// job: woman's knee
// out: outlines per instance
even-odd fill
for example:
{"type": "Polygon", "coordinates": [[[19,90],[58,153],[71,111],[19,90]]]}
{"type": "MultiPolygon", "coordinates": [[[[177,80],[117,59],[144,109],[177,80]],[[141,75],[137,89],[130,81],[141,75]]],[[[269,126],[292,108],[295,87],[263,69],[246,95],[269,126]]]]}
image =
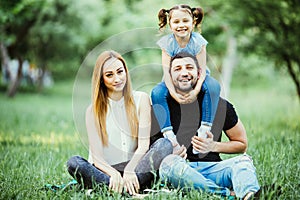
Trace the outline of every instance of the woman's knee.
{"type": "Polygon", "coordinates": [[[152,144],[152,148],[158,149],[161,152],[159,153],[166,155],[162,157],[164,157],[170,154],[172,154],[173,150],[173,148],[172,144],[169,139],[163,138],[161,138],[159,139],[152,144]]]}
{"type": "Polygon", "coordinates": [[[81,162],[85,160],[82,157],[78,156],[72,156],[67,162],[67,168],[70,173],[74,173],[80,165],[81,162]]]}

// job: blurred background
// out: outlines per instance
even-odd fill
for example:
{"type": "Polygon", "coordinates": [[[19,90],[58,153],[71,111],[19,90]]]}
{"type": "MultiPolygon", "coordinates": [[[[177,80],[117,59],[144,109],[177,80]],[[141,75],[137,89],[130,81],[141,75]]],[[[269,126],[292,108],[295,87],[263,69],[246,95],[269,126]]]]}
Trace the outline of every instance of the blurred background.
{"type": "MultiPolygon", "coordinates": [[[[20,88],[32,89],[37,92],[41,92],[45,88],[53,86],[57,81],[74,79],[81,64],[89,52],[99,44],[115,35],[136,29],[150,27],[158,30],[158,21],[157,16],[159,9],[164,8],[168,9],[183,1],[115,0],[107,0],[103,1],[95,0],[78,1],[64,0],[46,0],[42,1],[32,0],[13,0],[9,1],[1,0],[0,9],[0,17],[1,23],[0,27],[1,63],[1,91],[12,97],[17,93],[20,88]]],[[[294,0],[264,1],[244,1],[232,0],[226,3],[220,0],[208,1],[184,1],[192,7],[200,7],[204,8],[205,16],[202,25],[202,34],[209,42],[207,49],[209,66],[213,71],[214,76],[221,81],[226,89],[224,95],[229,97],[230,85],[234,84],[243,87],[264,85],[269,81],[281,81],[274,78],[274,73],[280,72],[282,76],[289,77],[293,92],[300,98],[299,55],[299,36],[300,30],[299,2],[294,0]]],[[[138,51],[127,52],[125,57],[131,68],[154,61],[160,62],[160,49],[152,50],[143,49],[138,51]]],[[[145,35],[140,34],[131,43],[148,40],[145,35]]],[[[119,38],[118,44],[130,44],[126,38],[119,38]]],[[[154,75],[161,72],[161,68],[157,67],[152,70],[154,75]]]]}

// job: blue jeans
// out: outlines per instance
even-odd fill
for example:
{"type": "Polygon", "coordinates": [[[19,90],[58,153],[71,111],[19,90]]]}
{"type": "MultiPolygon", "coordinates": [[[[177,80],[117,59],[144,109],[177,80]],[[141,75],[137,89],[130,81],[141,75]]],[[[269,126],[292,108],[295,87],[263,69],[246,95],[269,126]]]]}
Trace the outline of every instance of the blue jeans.
{"type": "MultiPolygon", "coordinates": [[[[220,86],[217,80],[212,77],[207,75],[202,85],[201,91],[205,92],[204,93],[204,97],[202,103],[202,117],[201,124],[212,126],[213,121],[215,116],[218,104],[220,93],[220,86]]],[[[151,97],[153,105],[153,109],[161,130],[162,132],[174,129],[171,125],[170,116],[170,111],[168,107],[167,99],[170,95],[170,94],[164,82],[161,82],[154,87],[151,93],[151,97]]]]}
{"type": "Polygon", "coordinates": [[[176,155],[168,155],[162,162],[159,172],[161,180],[171,183],[175,187],[186,189],[198,189],[206,192],[223,196],[229,196],[232,189],[235,192],[237,197],[243,198],[249,191],[256,192],[260,189],[252,160],[247,154],[242,155],[218,162],[187,162],[182,158],[176,155]]]}
{"type": "MultiPolygon", "coordinates": [[[[171,143],[168,139],[162,138],[152,144],[150,148],[140,161],[136,167],[135,170],[141,189],[148,187],[150,187],[151,182],[154,180],[154,176],[159,168],[161,162],[165,157],[173,152],[173,148],[171,143]]],[[[84,186],[84,188],[93,188],[93,186],[103,184],[109,186],[110,177],[85,159],[79,156],[72,156],[67,163],[67,167],[68,171],[73,178],[77,180],[78,183],[84,186]]],[[[125,167],[129,161],[121,163],[111,166],[119,171],[122,175],[125,167]]]]}

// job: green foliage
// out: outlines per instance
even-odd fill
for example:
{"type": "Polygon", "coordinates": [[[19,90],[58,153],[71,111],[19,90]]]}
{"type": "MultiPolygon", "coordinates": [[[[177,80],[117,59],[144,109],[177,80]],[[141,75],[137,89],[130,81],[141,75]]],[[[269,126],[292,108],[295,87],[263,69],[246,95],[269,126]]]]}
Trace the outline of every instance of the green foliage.
{"type": "MultiPolygon", "coordinates": [[[[243,61],[245,52],[247,57],[251,54],[262,55],[275,62],[278,67],[286,70],[287,62],[290,58],[291,66],[289,70],[294,72],[294,79],[299,81],[298,57],[299,47],[298,43],[299,37],[299,2],[291,0],[282,0],[274,2],[266,1],[238,1],[234,0],[226,3],[220,0],[208,1],[162,1],[156,0],[152,1],[144,0],[133,1],[129,0],[117,0],[100,1],[96,0],[76,1],[69,0],[65,1],[53,0],[40,1],[34,0],[0,1],[0,38],[10,49],[12,59],[17,54],[21,54],[24,59],[28,59],[41,67],[52,71],[55,79],[72,78],[89,52],[102,42],[118,34],[138,28],[153,27],[158,29],[157,13],[162,8],[168,9],[177,4],[185,3],[195,7],[201,6],[204,10],[205,16],[202,25],[202,33],[209,42],[207,49],[208,55],[213,59],[217,69],[221,71],[222,62],[227,46],[228,36],[234,33],[238,40],[239,47],[243,47],[240,56],[243,61]],[[20,30],[26,31],[20,39],[20,30]]],[[[130,66],[139,66],[143,64],[141,54],[133,52],[127,55],[130,66]]],[[[116,42],[125,45],[133,44],[149,38],[141,36],[132,41],[122,40],[116,42]]],[[[156,54],[147,54],[148,58],[160,63],[160,55],[156,54]]],[[[246,73],[251,70],[245,67],[240,68],[246,73]]]]}
{"type": "Polygon", "coordinates": [[[240,18],[233,18],[231,23],[239,23],[235,27],[239,33],[246,33],[246,36],[249,36],[248,45],[250,50],[257,50],[262,53],[271,54],[279,59],[283,59],[282,52],[285,52],[292,57],[295,57],[296,53],[299,49],[298,45],[293,45],[299,43],[299,37],[296,36],[300,33],[299,22],[300,17],[296,14],[300,12],[300,4],[298,1],[288,0],[283,0],[274,2],[266,1],[246,1],[242,3],[233,0],[235,6],[239,5],[238,15],[240,15],[240,18]]]}
{"type": "Polygon", "coordinates": [[[298,14],[300,11],[300,2],[292,0],[268,1],[238,1],[232,1],[232,5],[239,8],[235,11],[238,17],[231,18],[231,23],[236,25],[234,27],[238,35],[240,35],[240,46],[244,47],[244,51],[248,54],[254,54],[261,55],[273,61],[279,69],[284,69],[288,72],[294,83],[299,97],[300,97],[300,62],[298,54],[300,50],[298,45],[300,41],[299,37],[300,31],[300,17],[298,14]]]}
{"type": "Polygon", "coordinates": [[[1,1],[0,13],[2,14],[0,18],[1,22],[0,31],[1,29],[0,36],[0,41],[8,47],[9,53],[13,58],[17,57],[26,58],[28,51],[29,46],[28,41],[28,34],[31,28],[35,23],[43,5],[43,1],[19,1],[17,0],[12,2],[8,1],[1,1]]]}

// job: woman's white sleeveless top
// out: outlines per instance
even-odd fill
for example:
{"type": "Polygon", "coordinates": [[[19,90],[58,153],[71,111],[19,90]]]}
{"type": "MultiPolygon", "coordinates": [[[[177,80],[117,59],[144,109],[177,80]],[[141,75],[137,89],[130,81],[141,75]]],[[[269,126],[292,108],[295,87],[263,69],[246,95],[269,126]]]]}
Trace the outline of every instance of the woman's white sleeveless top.
{"type": "MultiPolygon", "coordinates": [[[[109,104],[108,111],[106,119],[106,128],[108,136],[108,146],[103,146],[103,156],[105,160],[111,165],[112,165],[127,161],[131,159],[134,153],[137,148],[137,138],[133,138],[131,135],[131,132],[127,117],[124,101],[124,96],[121,100],[115,101],[109,98],[109,104]]],[[[141,92],[135,91],[133,93],[135,103],[137,108],[137,113],[140,104],[141,92]]],[[[93,163],[92,159],[91,150],[89,153],[89,162],[93,163]]]]}

